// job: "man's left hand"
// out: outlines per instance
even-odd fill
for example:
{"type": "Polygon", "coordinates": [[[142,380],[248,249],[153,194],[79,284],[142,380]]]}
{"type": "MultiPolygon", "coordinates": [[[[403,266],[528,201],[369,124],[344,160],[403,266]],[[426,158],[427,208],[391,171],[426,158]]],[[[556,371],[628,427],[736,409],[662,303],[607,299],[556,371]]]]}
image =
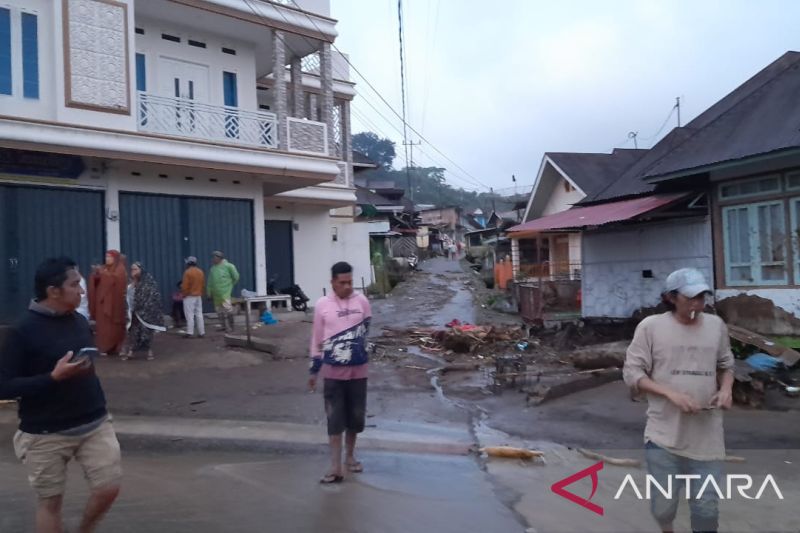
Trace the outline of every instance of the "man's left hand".
{"type": "Polygon", "coordinates": [[[711,397],[711,406],[724,409],[730,409],[732,405],[732,391],[729,389],[721,389],[711,397]]]}

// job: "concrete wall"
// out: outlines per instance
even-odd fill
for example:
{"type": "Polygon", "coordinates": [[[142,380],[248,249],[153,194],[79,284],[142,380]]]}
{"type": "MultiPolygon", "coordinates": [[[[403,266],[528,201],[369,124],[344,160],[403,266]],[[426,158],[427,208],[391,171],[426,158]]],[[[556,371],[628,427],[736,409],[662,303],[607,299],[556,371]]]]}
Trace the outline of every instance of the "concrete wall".
{"type": "Polygon", "coordinates": [[[54,40],[54,26],[60,21],[54,18],[55,15],[51,0],[6,0],[0,5],[11,10],[12,70],[12,95],[0,95],[0,106],[2,113],[21,117],[48,120],[53,120],[56,115],[56,102],[54,56],[62,51],[61,43],[54,40]],[[37,15],[38,24],[39,99],[23,98],[23,70],[22,65],[20,19],[23,12],[37,15]]]}
{"type": "Polygon", "coordinates": [[[331,264],[340,261],[346,261],[353,266],[353,283],[355,288],[360,290],[362,286],[367,287],[372,283],[372,272],[370,260],[370,222],[352,222],[342,219],[330,218],[331,228],[337,227],[338,241],[332,242],[331,251],[331,264]]]}
{"type": "Polygon", "coordinates": [[[357,223],[345,218],[330,217],[330,207],[318,205],[284,202],[271,198],[265,202],[265,220],[289,220],[297,225],[293,235],[294,269],[295,282],[299,284],[313,303],[322,296],[324,290],[330,292],[330,268],[335,262],[346,261],[353,266],[354,285],[360,289],[362,276],[367,286],[371,283],[371,272],[369,246],[369,223],[357,223]],[[337,235],[337,241],[333,241],[334,227],[337,235]]]}
{"type": "Polygon", "coordinates": [[[311,300],[312,305],[323,293],[323,288],[329,288],[331,261],[330,263],[331,235],[329,221],[329,209],[324,206],[309,205],[267,201],[265,209],[265,220],[285,220],[292,221],[296,225],[293,236],[294,278],[311,300]]]}
{"type": "Polygon", "coordinates": [[[144,35],[136,35],[136,52],[146,54],[147,92],[172,97],[173,93],[163,94],[159,92],[161,70],[158,65],[160,57],[184,61],[208,67],[209,73],[208,87],[209,93],[208,105],[224,106],[223,81],[223,71],[236,73],[239,109],[258,111],[256,83],[256,62],[254,45],[241,42],[226,36],[219,36],[169,23],[162,23],[140,16],[136,21],[136,27],[146,30],[144,35]],[[183,37],[179,44],[161,38],[161,33],[168,33],[183,37]],[[186,44],[189,38],[206,43],[206,48],[193,47],[186,44]],[[221,50],[222,46],[236,49],[236,55],[223,54],[221,50]]]}
{"type": "Polygon", "coordinates": [[[564,211],[572,207],[572,205],[582,200],[585,195],[576,189],[566,192],[565,185],[566,181],[562,177],[554,187],[541,215],[545,216],[564,211]]]}
{"type": "Polygon", "coordinates": [[[653,307],[658,304],[666,277],[674,270],[685,267],[697,268],[705,274],[710,284],[713,284],[713,258],[710,221],[706,218],[658,223],[641,224],[625,228],[583,232],[582,256],[583,260],[582,283],[583,317],[629,318],[637,309],[653,307]],[[654,277],[646,278],[642,273],[649,269],[654,277]]]}

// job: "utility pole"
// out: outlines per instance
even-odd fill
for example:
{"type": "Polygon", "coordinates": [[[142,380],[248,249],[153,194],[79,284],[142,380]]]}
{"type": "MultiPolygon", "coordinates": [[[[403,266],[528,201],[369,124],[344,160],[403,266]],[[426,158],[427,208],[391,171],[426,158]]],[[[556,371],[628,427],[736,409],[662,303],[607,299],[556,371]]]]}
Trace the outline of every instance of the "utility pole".
{"type": "Polygon", "coordinates": [[[680,97],[676,97],[677,120],[677,126],[681,128],[681,118],[680,111],[681,113],[680,101],[680,97]]]}
{"type": "Polygon", "coordinates": [[[638,144],[637,140],[638,132],[636,132],[632,131],[628,133],[628,137],[629,139],[633,139],[635,149],[638,149],[638,144]]]}
{"type": "Polygon", "coordinates": [[[410,168],[407,166],[406,170],[407,178],[411,201],[413,202],[414,196],[414,190],[412,185],[411,176],[411,171],[413,171],[414,164],[413,155],[413,147],[416,145],[420,145],[423,143],[420,141],[415,142],[411,141],[406,141],[404,140],[402,144],[408,151],[405,153],[410,153],[408,164],[410,168]]]}
{"type": "Polygon", "coordinates": [[[416,142],[410,141],[406,142],[405,140],[402,144],[409,147],[410,155],[409,160],[410,158],[410,164],[412,168],[414,167],[413,150],[413,146],[418,146],[422,144],[422,140],[416,142]]]}

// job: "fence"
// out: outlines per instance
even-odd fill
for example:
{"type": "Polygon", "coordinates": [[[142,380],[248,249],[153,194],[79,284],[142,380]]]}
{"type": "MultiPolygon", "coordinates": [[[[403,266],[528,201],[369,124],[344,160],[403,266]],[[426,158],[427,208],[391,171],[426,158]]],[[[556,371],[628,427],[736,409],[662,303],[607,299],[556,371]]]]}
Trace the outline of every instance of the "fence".
{"type": "Polygon", "coordinates": [[[530,322],[570,320],[580,317],[581,313],[581,275],[580,263],[563,262],[549,262],[538,264],[521,265],[517,283],[513,287],[515,298],[519,304],[520,313],[524,320],[530,322]]]}

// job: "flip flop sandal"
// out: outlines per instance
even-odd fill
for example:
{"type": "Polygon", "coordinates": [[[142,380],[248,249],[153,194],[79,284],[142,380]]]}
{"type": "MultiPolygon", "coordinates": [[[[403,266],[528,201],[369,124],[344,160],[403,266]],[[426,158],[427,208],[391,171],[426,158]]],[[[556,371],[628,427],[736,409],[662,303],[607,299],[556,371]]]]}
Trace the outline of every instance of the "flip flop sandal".
{"type": "Polygon", "coordinates": [[[352,473],[359,473],[363,472],[363,466],[360,462],[356,461],[356,462],[347,464],[348,471],[352,473]]]}
{"type": "Polygon", "coordinates": [[[320,484],[330,484],[341,483],[344,478],[342,475],[327,474],[319,480],[320,484]]]}

